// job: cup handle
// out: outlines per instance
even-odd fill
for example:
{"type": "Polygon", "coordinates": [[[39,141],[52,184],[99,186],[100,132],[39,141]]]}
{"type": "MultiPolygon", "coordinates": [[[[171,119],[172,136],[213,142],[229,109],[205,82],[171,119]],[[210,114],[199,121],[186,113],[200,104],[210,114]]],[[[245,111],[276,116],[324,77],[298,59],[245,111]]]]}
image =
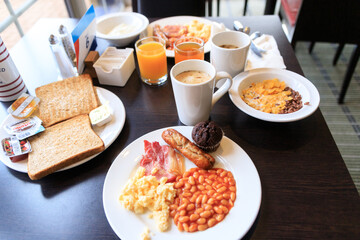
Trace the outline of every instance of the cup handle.
{"type": "Polygon", "coordinates": [[[212,108],[216,102],[231,88],[233,81],[232,77],[228,73],[224,72],[218,72],[215,77],[215,84],[214,82],[215,86],[219,80],[226,78],[226,79],[225,83],[213,94],[212,104],[212,108]]]}

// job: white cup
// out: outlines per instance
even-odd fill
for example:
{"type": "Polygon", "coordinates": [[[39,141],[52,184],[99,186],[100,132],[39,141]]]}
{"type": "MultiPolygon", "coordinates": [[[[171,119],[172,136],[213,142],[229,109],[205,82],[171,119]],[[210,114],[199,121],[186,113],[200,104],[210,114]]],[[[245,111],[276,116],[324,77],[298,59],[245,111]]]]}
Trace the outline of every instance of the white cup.
{"type": "Polygon", "coordinates": [[[229,73],[233,78],[238,74],[244,70],[247,59],[249,49],[251,41],[249,36],[243,32],[235,31],[227,31],[218,33],[212,37],[211,42],[210,61],[215,67],[217,71],[224,71],[229,73]],[[237,46],[237,48],[231,49],[219,47],[223,45],[232,45],[237,46]]]}
{"type": "Polygon", "coordinates": [[[179,118],[183,124],[192,126],[202,121],[208,120],[213,106],[230,88],[232,84],[232,78],[227,72],[216,72],[215,68],[208,62],[201,60],[185,60],[173,66],[170,72],[171,79],[176,105],[179,118]],[[204,82],[196,84],[190,84],[182,82],[176,79],[177,75],[186,71],[192,71],[190,70],[204,72],[210,75],[210,79],[204,82]],[[220,80],[226,78],[226,79],[223,85],[214,93],[215,84],[220,80]]]}

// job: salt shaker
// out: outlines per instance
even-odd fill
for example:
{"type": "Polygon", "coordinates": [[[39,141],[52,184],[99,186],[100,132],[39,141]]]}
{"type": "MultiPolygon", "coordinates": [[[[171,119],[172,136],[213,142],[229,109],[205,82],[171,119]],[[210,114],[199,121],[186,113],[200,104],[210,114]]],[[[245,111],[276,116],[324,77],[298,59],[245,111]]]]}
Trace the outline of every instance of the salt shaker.
{"type": "Polygon", "coordinates": [[[7,49],[0,36],[0,101],[6,102],[8,101],[12,101],[16,99],[23,93],[27,91],[25,84],[7,49]]]}
{"type": "Polygon", "coordinates": [[[66,53],[64,48],[62,44],[55,35],[51,34],[49,38],[50,46],[54,55],[55,59],[57,63],[59,72],[59,76],[58,79],[60,80],[76,76],[77,75],[69,58],[66,53]]]}
{"type": "Polygon", "coordinates": [[[64,25],[60,25],[59,30],[59,36],[65,50],[74,67],[76,66],[76,57],[74,45],[71,37],[67,29],[64,25]]]}

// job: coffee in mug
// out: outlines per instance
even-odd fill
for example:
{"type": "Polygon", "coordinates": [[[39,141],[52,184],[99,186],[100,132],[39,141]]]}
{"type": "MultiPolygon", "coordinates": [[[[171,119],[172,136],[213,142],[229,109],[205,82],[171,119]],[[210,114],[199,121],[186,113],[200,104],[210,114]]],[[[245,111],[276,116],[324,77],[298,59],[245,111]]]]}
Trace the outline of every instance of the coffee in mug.
{"type": "Polygon", "coordinates": [[[185,71],[175,76],[176,79],[181,82],[189,84],[197,84],[205,82],[211,79],[211,77],[208,73],[201,71],[189,70],[191,71],[185,71]]]}
{"type": "Polygon", "coordinates": [[[234,49],[238,48],[238,46],[230,44],[224,44],[219,46],[222,48],[230,49],[234,49]]]}

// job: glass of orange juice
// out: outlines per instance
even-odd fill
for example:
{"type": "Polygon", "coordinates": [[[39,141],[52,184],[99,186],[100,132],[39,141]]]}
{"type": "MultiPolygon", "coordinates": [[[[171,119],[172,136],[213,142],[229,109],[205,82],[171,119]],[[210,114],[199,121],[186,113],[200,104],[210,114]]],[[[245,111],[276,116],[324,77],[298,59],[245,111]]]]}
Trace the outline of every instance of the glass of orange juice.
{"type": "Polygon", "coordinates": [[[197,59],[204,60],[204,42],[201,38],[193,37],[183,37],[174,42],[175,61],[175,64],[184,60],[193,59],[197,59]]]}
{"type": "Polygon", "coordinates": [[[140,69],[140,73],[142,81],[147,84],[152,85],[161,85],[165,83],[167,79],[167,60],[166,53],[165,49],[166,49],[166,41],[157,37],[146,37],[137,41],[135,44],[136,51],[138,63],[140,69]]]}

